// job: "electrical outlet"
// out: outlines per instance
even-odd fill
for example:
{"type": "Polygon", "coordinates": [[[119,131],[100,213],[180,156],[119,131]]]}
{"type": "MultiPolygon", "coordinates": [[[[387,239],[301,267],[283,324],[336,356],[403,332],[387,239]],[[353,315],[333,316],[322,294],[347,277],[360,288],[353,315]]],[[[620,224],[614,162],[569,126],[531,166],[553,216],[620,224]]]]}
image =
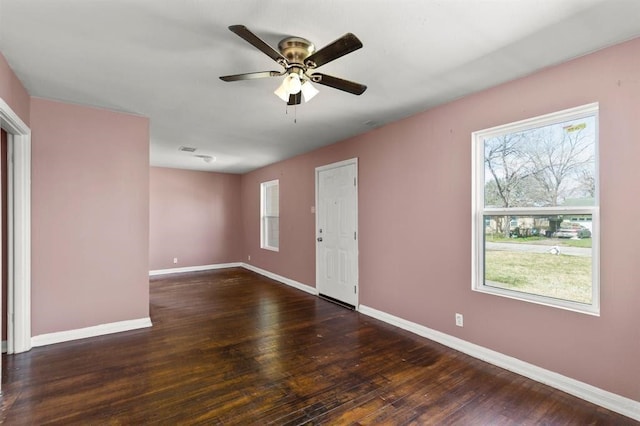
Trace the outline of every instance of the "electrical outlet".
{"type": "Polygon", "coordinates": [[[173,259],[173,263],[176,264],[178,263],[178,258],[176,257],[174,258],[173,259]]]}
{"type": "Polygon", "coordinates": [[[458,313],[456,313],[455,316],[455,322],[456,326],[463,327],[463,315],[458,313]]]}
{"type": "Polygon", "coordinates": [[[251,261],[251,255],[248,255],[248,261],[251,261]]]}

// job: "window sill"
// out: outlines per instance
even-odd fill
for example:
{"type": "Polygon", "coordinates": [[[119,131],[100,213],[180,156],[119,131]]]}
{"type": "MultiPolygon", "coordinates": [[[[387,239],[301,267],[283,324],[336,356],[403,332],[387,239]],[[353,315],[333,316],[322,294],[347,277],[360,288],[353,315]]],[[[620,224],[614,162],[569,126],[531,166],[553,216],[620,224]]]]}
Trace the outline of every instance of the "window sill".
{"type": "Polygon", "coordinates": [[[600,308],[594,304],[586,304],[553,298],[545,296],[540,296],[532,294],[519,292],[507,289],[504,289],[484,285],[477,287],[473,286],[472,290],[478,292],[517,300],[570,311],[600,317],[600,308]]]}

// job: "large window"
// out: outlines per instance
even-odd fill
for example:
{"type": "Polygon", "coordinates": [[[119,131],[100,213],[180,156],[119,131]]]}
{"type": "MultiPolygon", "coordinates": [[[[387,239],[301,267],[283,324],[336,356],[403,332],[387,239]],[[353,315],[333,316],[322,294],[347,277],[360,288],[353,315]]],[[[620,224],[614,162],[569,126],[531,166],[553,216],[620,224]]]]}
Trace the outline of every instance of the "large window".
{"type": "Polygon", "coordinates": [[[261,183],[261,248],[277,251],[279,250],[279,180],[272,181],[261,183]]]}
{"type": "Polygon", "coordinates": [[[476,132],[472,134],[473,154],[473,217],[472,221],[473,243],[473,269],[472,286],[474,290],[597,315],[599,311],[599,214],[597,157],[598,153],[598,103],[584,106],[476,132]]]}

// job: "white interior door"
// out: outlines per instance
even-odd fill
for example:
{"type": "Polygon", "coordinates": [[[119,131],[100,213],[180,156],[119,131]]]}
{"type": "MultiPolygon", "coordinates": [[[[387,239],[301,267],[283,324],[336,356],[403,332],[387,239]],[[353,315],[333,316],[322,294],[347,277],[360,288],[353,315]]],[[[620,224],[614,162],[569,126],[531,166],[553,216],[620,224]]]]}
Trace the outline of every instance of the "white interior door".
{"type": "Polygon", "coordinates": [[[357,159],[353,159],[317,168],[316,173],[316,266],[317,288],[320,294],[356,307],[358,303],[358,250],[357,217],[357,159]]]}

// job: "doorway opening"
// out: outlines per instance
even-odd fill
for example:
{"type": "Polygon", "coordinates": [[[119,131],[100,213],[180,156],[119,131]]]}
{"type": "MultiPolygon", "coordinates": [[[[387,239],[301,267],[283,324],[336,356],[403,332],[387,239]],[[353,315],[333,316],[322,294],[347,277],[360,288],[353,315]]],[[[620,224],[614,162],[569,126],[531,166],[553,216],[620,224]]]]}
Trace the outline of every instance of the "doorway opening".
{"type": "Polygon", "coordinates": [[[31,229],[30,213],[31,187],[30,181],[31,171],[31,133],[29,128],[11,108],[0,97],[0,128],[5,132],[7,153],[6,181],[7,189],[6,211],[7,215],[6,240],[6,275],[7,279],[6,298],[6,309],[0,317],[0,321],[6,324],[6,349],[8,354],[24,352],[31,349],[31,229]]]}

